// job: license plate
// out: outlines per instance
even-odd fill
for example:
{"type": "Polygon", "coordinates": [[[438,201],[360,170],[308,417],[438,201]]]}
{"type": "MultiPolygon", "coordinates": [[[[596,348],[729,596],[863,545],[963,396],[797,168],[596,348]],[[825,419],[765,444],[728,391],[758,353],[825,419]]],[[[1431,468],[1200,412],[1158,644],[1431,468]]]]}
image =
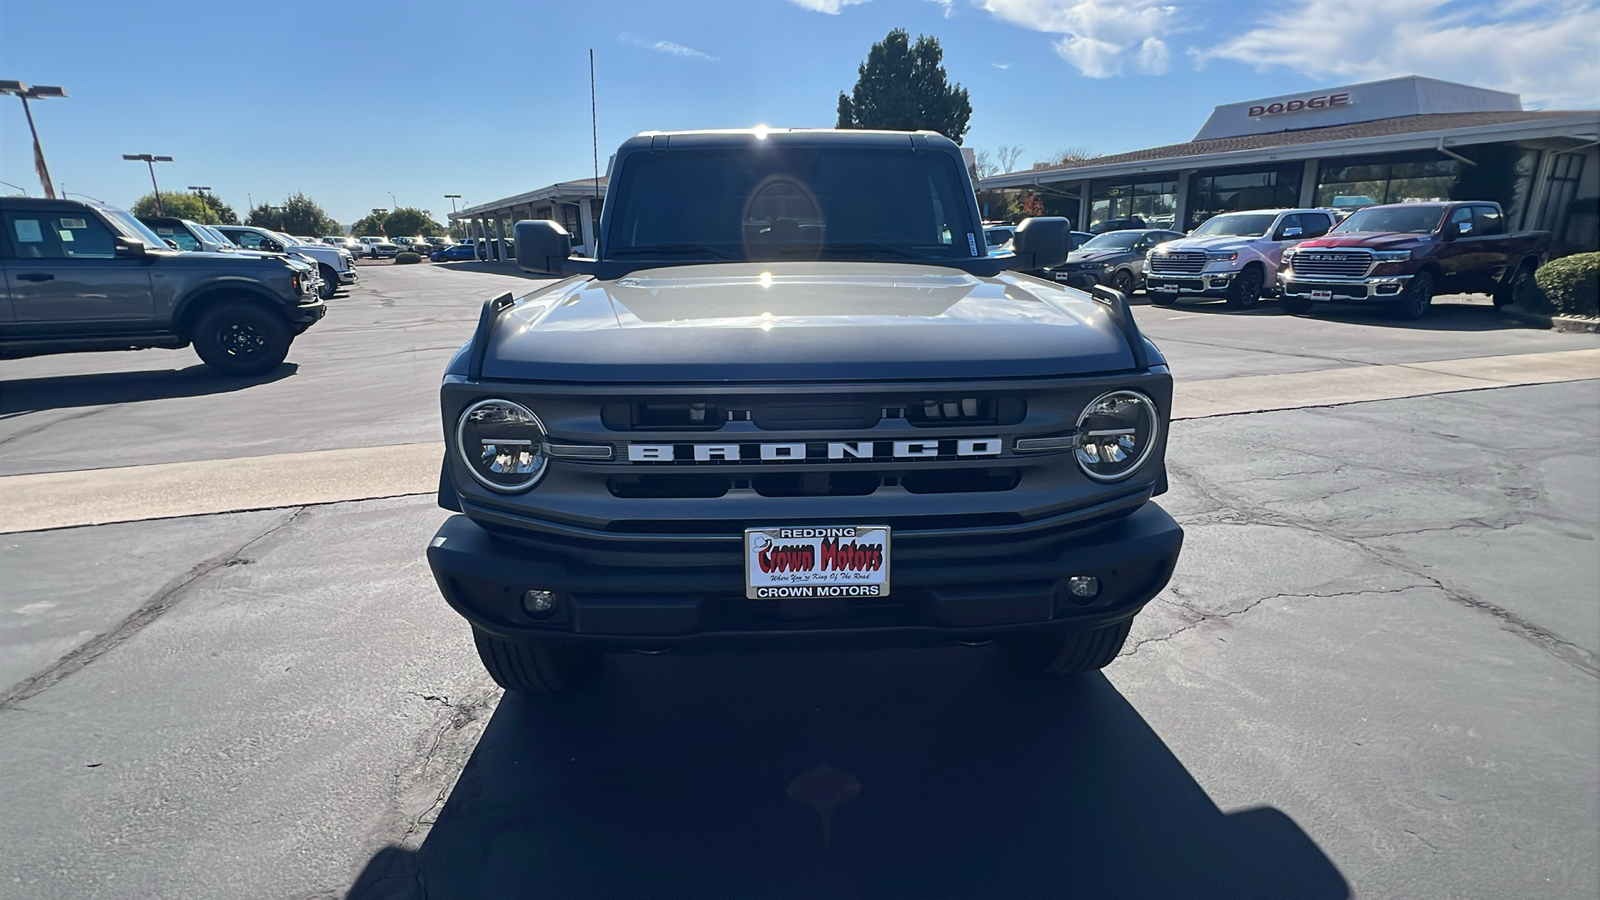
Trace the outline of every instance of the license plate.
{"type": "Polygon", "coordinates": [[[1331,290],[1313,290],[1311,293],[1311,299],[1327,301],[1332,299],[1332,294],[1331,290]]]}
{"type": "Polygon", "coordinates": [[[1176,284],[1158,284],[1155,289],[1160,292],[1167,293],[1177,293],[1180,287],[1176,284]]]}
{"type": "Polygon", "coordinates": [[[788,598],[875,598],[888,596],[890,589],[890,528],[886,526],[802,526],[755,528],[745,530],[746,562],[746,598],[754,600],[780,600],[788,598]]]}

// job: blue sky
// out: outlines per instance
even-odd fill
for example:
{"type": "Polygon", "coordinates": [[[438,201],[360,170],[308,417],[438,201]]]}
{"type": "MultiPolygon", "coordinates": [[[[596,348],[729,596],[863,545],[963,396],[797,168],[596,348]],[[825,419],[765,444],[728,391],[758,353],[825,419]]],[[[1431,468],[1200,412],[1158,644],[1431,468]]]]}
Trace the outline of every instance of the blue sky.
{"type": "MultiPolygon", "coordinates": [[[[767,0],[520,2],[489,0],[455,6],[352,2],[58,3],[0,0],[0,77],[68,87],[70,99],[38,101],[34,110],[56,185],[124,206],[148,190],[148,171],[120,155],[145,151],[176,157],[157,169],[164,189],[206,183],[237,208],[304,190],[344,224],[392,201],[448,213],[448,192],[478,203],[590,172],[588,49],[596,51],[601,165],[617,143],[640,130],[767,125],[832,126],[838,92],[850,87],[871,43],[895,26],[940,38],[950,78],[969,88],[974,110],[967,146],[1023,145],[1020,167],[1066,148],[1117,152],[1190,139],[1216,104],[1413,73],[1521,92],[1530,108],[1600,108],[1600,0],[1011,0],[767,0]]],[[[0,96],[0,179],[39,192],[20,103],[0,96]]]]}

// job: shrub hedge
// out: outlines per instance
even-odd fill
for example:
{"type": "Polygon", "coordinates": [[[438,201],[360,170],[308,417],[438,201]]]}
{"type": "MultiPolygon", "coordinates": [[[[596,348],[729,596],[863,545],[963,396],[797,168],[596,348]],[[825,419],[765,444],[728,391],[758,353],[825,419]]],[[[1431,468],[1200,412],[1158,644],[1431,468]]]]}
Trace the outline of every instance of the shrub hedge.
{"type": "Polygon", "coordinates": [[[422,258],[418,253],[411,251],[402,251],[395,256],[395,264],[413,264],[420,263],[422,258]]]}
{"type": "Polygon", "coordinates": [[[1600,251],[1570,255],[1547,263],[1538,269],[1533,279],[1520,285],[1514,300],[1516,305],[1527,311],[1549,315],[1600,316],[1600,251]]]}

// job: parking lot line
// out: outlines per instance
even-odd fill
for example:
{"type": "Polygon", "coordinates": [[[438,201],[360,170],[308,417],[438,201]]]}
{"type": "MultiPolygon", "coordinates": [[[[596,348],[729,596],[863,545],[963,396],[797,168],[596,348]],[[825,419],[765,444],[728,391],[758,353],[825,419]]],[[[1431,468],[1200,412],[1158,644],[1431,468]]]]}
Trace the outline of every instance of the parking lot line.
{"type": "MultiPolygon", "coordinates": [[[[113,523],[332,503],[431,493],[436,487],[443,445],[436,442],[418,443],[0,477],[0,534],[113,523]]],[[[1178,420],[1356,403],[1513,386],[1600,379],[1600,348],[1389,365],[1360,366],[1308,372],[1177,382],[1172,419],[1178,420]]]]}

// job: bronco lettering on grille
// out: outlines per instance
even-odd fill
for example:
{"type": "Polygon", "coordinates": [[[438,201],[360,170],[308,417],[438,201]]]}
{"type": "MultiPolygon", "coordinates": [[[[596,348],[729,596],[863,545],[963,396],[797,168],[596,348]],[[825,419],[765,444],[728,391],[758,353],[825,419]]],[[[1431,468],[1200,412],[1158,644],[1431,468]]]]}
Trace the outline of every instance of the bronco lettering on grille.
{"type": "Polygon", "coordinates": [[[1002,455],[1003,441],[998,437],[888,441],[793,442],[771,443],[675,443],[655,444],[633,443],[628,444],[627,460],[632,463],[757,463],[859,460],[890,460],[987,457],[1002,455]]]}

